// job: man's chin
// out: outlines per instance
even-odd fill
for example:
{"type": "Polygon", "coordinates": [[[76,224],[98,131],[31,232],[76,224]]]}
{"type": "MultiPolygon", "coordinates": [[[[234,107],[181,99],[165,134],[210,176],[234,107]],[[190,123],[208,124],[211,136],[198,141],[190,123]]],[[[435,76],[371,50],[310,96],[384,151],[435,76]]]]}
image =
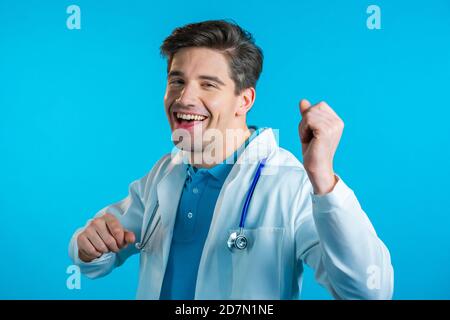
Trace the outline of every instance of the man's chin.
{"type": "Polygon", "coordinates": [[[195,144],[195,141],[186,142],[180,141],[172,141],[175,147],[186,152],[194,153],[203,152],[205,148],[205,146],[195,144]]]}
{"type": "Polygon", "coordinates": [[[206,141],[204,137],[205,131],[201,128],[196,128],[196,130],[176,129],[172,131],[171,139],[175,147],[181,150],[188,152],[203,152],[205,148],[211,141],[206,141]]]}

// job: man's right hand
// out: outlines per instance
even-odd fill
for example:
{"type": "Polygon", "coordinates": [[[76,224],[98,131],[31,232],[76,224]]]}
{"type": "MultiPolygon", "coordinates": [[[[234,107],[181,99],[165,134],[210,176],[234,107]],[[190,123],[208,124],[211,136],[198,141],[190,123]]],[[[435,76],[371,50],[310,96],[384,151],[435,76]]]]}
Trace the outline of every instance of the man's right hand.
{"type": "Polygon", "coordinates": [[[134,233],[123,228],[118,219],[109,213],[106,213],[100,217],[93,219],[85,229],[77,236],[78,254],[80,259],[85,262],[90,262],[95,259],[100,257],[103,254],[111,251],[116,253],[120,250],[135,242],[135,237],[134,233]]]}

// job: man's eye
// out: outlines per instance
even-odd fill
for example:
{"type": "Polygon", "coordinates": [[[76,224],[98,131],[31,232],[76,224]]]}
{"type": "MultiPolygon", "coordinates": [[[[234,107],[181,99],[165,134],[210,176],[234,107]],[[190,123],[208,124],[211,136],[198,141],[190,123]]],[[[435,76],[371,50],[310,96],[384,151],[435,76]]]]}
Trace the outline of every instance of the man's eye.
{"type": "Polygon", "coordinates": [[[179,80],[173,80],[169,82],[169,84],[174,85],[178,85],[183,84],[183,81],[178,79],[179,80]]]}
{"type": "Polygon", "coordinates": [[[216,88],[216,85],[212,83],[204,83],[203,86],[208,87],[212,87],[216,88]]]}

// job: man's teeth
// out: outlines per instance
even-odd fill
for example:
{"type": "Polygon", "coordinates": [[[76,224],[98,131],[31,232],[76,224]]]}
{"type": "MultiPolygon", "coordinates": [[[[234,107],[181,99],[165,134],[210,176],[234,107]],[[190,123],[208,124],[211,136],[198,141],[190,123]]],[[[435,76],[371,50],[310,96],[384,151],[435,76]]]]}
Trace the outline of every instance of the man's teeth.
{"type": "Polygon", "coordinates": [[[176,116],[178,119],[189,120],[201,121],[205,119],[206,118],[205,116],[190,114],[181,113],[177,112],[176,115],[176,116]]]}

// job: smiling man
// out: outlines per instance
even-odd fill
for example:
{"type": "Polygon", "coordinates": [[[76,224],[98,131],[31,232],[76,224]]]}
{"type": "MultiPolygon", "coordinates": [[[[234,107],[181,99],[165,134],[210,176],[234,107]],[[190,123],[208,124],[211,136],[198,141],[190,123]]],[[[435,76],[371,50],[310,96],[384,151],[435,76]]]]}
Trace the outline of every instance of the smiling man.
{"type": "Polygon", "coordinates": [[[256,83],[262,70],[263,55],[250,34],[234,23],[218,20],[191,24],[175,29],[160,47],[167,60],[167,85],[164,103],[177,152],[170,153],[161,158],[147,175],[131,183],[128,197],[99,211],[96,216],[74,234],[69,246],[69,254],[84,274],[92,278],[104,276],[120,265],[132,254],[140,253],[139,299],[296,299],[300,297],[304,263],[314,269],[316,280],[338,299],[391,299],[393,290],[393,270],[388,249],[379,238],[351,189],[334,173],[333,160],[343,129],[343,122],[324,101],[312,106],[306,99],[300,102],[299,109],[302,119],[298,127],[303,157],[303,165],[290,153],[278,146],[272,128],[263,128],[250,132],[245,118],[256,99],[256,83]]]}
{"type": "MultiPolygon", "coordinates": [[[[200,159],[196,165],[202,167],[211,167],[218,163],[212,159],[209,163],[205,162],[205,149],[213,150],[217,153],[217,161],[220,162],[230,154],[250,136],[245,120],[246,114],[253,104],[255,97],[255,89],[251,87],[243,89],[238,89],[230,77],[227,57],[217,50],[203,47],[183,47],[170,55],[174,56],[169,61],[168,81],[165,99],[165,106],[177,147],[189,151],[193,162],[195,157],[200,159]],[[209,135],[211,139],[204,138],[209,135]]],[[[169,48],[164,50],[174,50],[169,48]]]]}

